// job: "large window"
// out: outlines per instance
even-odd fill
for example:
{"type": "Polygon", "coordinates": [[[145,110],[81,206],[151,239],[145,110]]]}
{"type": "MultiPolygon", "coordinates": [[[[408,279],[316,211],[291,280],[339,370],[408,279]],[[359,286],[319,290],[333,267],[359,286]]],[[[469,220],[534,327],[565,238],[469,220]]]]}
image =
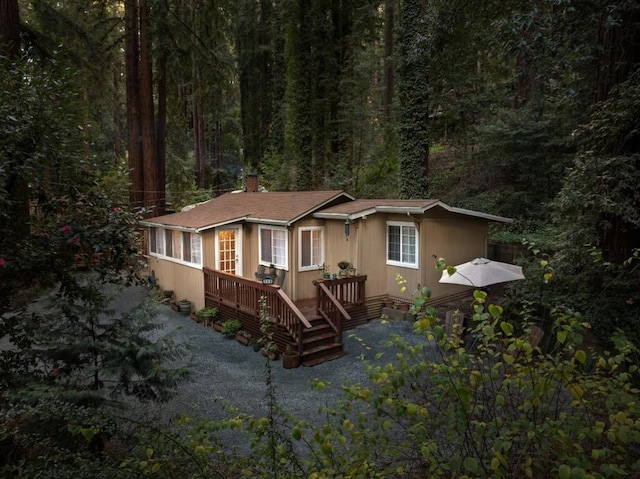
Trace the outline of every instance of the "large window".
{"type": "Polygon", "coordinates": [[[418,268],[418,233],[413,223],[393,222],[387,222],[387,264],[414,268],[418,268]]]}
{"type": "Polygon", "coordinates": [[[174,259],[183,262],[200,266],[201,264],[201,238],[199,234],[160,228],[150,228],[149,232],[150,248],[150,252],[155,256],[174,259]]]}
{"type": "Polygon", "coordinates": [[[287,254],[288,250],[287,239],[287,232],[286,228],[282,228],[265,226],[260,226],[259,230],[260,238],[259,244],[260,248],[260,264],[268,266],[272,264],[276,267],[283,269],[288,269],[287,254]]]}
{"type": "Polygon", "coordinates": [[[324,252],[323,227],[305,227],[299,230],[299,271],[314,270],[321,268],[324,262],[324,252]]]}

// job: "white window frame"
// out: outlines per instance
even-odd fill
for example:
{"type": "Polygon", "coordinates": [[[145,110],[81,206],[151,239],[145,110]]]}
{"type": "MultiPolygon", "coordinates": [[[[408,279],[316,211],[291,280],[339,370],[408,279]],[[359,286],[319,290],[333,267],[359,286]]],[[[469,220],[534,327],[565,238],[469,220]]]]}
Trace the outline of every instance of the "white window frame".
{"type": "Polygon", "coordinates": [[[166,228],[150,227],[149,240],[149,254],[154,257],[196,268],[202,269],[202,241],[201,234],[193,232],[187,232],[166,228]],[[191,258],[183,258],[183,244],[186,232],[190,235],[191,249],[191,258]],[[170,232],[170,236],[172,240],[172,254],[175,256],[168,256],[166,246],[167,232],[170,232]],[[152,241],[154,234],[150,233],[155,229],[155,246],[152,241]]]}
{"type": "Polygon", "coordinates": [[[386,225],[386,264],[388,265],[397,266],[414,269],[419,269],[419,247],[420,243],[419,238],[419,233],[418,229],[414,223],[410,222],[388,221],[386,225]],[[414,231],[415,243],[415,262],[406,262],[402,261],[404,245],[403,240],[403,228],[410,228],[414,231]],[[389,230],[390,226],[400,227],[400,261],[389,259],[389,241],[390,243],[389,230]]]}
{"type": "MultiPolygon", "coordinates": [[[[298,271],[312,271],[322,269],[325,260],[324,227],[322,226],[310,226],[308,227],[300,227],[298,231],[298,271]],[[320,257],[317,264],[303,265],[302,250],[303,252],[303,233],[305,232],[312,232],[315,231],[320,231],[320,236],[319,240],[320,244],[320,257]]],[[[310,233],[309,237],[311,240],[310,251],[313,252],[313,234],[310,233]]]]}
{"type": "MultiPolygon", "coordinates": [[[[288,229],[284,227],[265,225],[259,225],[259,235],[258,239],[259,253],[259,264],[262,265],[269,266],[272,264],[277,268],[285,270],[288,270],[288,259],[289,249],[288,245],[289,241],[288,229]],[[271,261],[271,262],[263,260],[262,235],[264,230],[279,231],[284,232],[284,257],[282,263],[271,261]]],[[[273,259],[273,240],[270,248],[272,248],[271,253],[273,259]]]]}

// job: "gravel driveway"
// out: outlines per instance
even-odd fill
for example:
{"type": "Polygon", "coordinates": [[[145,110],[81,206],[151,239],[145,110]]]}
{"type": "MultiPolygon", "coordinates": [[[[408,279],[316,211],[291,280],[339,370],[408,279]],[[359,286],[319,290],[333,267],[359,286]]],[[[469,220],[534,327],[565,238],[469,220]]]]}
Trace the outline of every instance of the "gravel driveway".
{"type": "MultiPolygon", "coordinates": [[[[166,404],[153,404],[150,410],[143,413],[161,420],[170,420],[178,413],[186,413],[195,418],[220,419],[226,415],[226,406],[234,406],[241,411],[258,415],[266,414],[265,358],[258,352],[197,323],[164,305],[160,305],[158,319],[166,325],[166,331],[177,329],[177,340],[187,344],[192,371],[190,380],[180,385],[175,397],[166,404]]],[[[274,382],[280,406],[297,418],[316,423],[320,420],[319,409],[326,404],[334,404],[342,396],[341,386],[345,381],[367,383],[367,376],[362,358],[373,361],[377,352],[385,352],[380,362],[391,361],[394,352],[386,346],[390,334],[395,333],[421,340],[413,335],[411,323],[402,321],[388,321],[374,320],[344,334],[344,347],[348,355],[310,368],[302,366],[295,369],[284,369],[280,361],[272,361],[274,382]],[[312,390],[309,384],[315,378],[331,383],[323,392],[312,390]]],[[[146,291],[143,287],[128,287],[116,295],[118,301],[113,307],[118,310],[125,311],[135,306],[145,297],[146,291]]]]}

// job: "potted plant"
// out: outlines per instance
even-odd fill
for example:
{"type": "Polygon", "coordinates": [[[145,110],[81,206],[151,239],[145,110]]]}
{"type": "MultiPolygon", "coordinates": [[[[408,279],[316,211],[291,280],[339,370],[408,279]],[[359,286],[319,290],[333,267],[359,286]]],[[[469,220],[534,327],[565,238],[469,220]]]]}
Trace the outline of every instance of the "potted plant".
{"type": "Polygon", "coordinates": [[[236,336],[236,340],[245,346],[247,346],[251,343],[252,339],[252,338],[251,334],[247,331],[242,329],[237,332],[236,336]]]}
{"type": "Polygon", "coordinates": [[[323,280],[327,280],[331,279],[331,276],[328,265],[324,264],[323,265],[323,269],[322,276],[323,280]]]}
{"type": "Polygon", "coordinates": [[[219,319],[215,319],[212,326],[215,331],[222,333],[224,323],[219,319]]]}
{"type": "Polygon", "coordinates": [[[217,308],[213,307],[204,307],[196,312],[197,320],[205,326],[209,326],[217,314],[217,308]]]}
{"type": "Polygon", "coordinates": [[[272,276],[276,276],[276,268],[274,264],[272,262],[269,266],[269,274],[272,276]]]}
{"type": "Polygon", "coordinates": [[[338,262],[339,272],[339,276],[342,277],[346,277],[347,275],[347,268],[349,268],[350,264],[351,263],[345,260],[343,260],[338,262]]]}
{"type": "Polygon", "coordinates": [[[185,299],[181,299],[183,300],[178,301],[177,305],[181,313],[186,315],[190,314],[191,308],[191,304],[192,304],[189,300],[185,299]]]}
{"type": "Polygon", "coordinates": [[[300,357],[299,353],[292,348],[290,344],[287,344],[287,348],[282,354],[282,364],[285,369],[290,369],[299,367],[300,363],[300,357]]]}
{"type": "Polygon", "coordinates": [[[222,327],[222,333],[228,338],[235,338],[238,332],[242,327],[242,323],[237,319],[233,319],[225,322],[222,327]]]}

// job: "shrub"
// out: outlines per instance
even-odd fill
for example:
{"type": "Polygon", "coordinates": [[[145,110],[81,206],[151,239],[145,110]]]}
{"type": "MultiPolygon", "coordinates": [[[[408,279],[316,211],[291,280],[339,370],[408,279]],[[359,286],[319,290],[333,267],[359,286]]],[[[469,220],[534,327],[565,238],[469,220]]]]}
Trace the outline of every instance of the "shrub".
{"type": "Polygon", "coordinates": [[[226,336],[235,337],[237,333],[242,327],[242,323],[237,319],[233,319],[225,322],[223,325],[222,333],[226,336]]]}

